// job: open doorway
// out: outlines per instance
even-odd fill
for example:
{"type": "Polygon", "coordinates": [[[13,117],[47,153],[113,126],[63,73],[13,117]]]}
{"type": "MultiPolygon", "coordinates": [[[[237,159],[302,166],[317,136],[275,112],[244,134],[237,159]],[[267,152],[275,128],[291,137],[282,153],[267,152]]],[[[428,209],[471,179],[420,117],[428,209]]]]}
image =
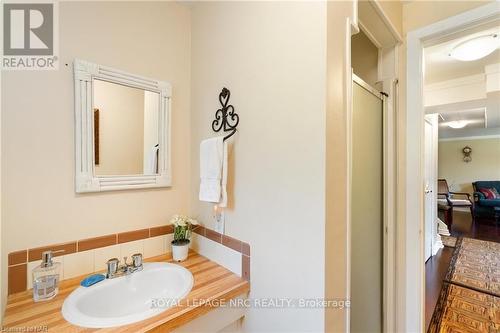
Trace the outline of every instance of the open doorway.
{"type": "MultiPolygon", "coordinates": [[[[498,331],[497,317],[491,315],[495,302],[499,301],[499,292],[491,289],[495,284],[482,279],[497,279],[490,268],[496,263],[500,263],[500,245],[496,242],[488,242],[459,235],[457,239],[450,258],[450,264],[436,269],[442,272],[442,278],[436,279],[426,274],[425,260],[430,248],[431,255],[427,262],[433,262],[448,246],[438,250],[434,256],[432,246],[435,242],[431,235],[443,233],[445,237],[440,236],[436,239],[445,239],[447,231],[453,236],[454,228],[440,223],[438,219],[446,220],[446,211],[438,210],[438,200],[452,198],[462,204],[453,208],[453,218],[455,210],[469,215],[471,226],[476,222],[475,195],[468,197],[465,189],[454,190],[440,181],[440,168],[445,164],[438,155],[445,153],[440,143],[453,141],[444,139],[445,131],[458,129],[471,125],[470,131],[478,131],[471,126],[476,120],[463,118],[478,115],[469,114],[472,108],[461,109],[461,114],[446,113],[444,108],[446,104],[450,109],[459,106],[451,100],[432,104],[430,91],[425,80],[432,76],[427,67],[431,61],[423,56],[430,54],[431,48],[461,38],[473,38],[472,33],[484,33],[488,27],[499,27],[500,9],[496,4],[489,4],[408,33],[407,40],[406,159],[405,171],[406,191],[405,222],[406,236],[404,248],[406,255],[405,283],[406,327],[407,331],[424,331],[428,325],[428,332],[436,332],[451,329],[472,329],[465,324],[474,322],[486,331],[498,331]],[[441,281],[435,288],[439,290],[438,299],[435,304],[425,304],[430,300],[426,296],[425,291],[432,281],[441,281]],[[429,178],[429,172],[425,170],[431,165],[425,158],[433,152],[437,166],[434,170],[437,179],[429,178]],[[431,136],[432,130],[425,125],[430,123],[438,130],[435,139],[430,141],[434,146],[425,141],[427,136],[431,136]],[[428,210],[436,214],[435,223],[430,223],[426,220],[428,210]],[[433,307],[433,315],[425,321],[425,312],[433,307]],[[426,197],[430,194],[431,198],[435,199],[435,205],[426,197]],[[463,193],[455,196],[450,192],[463,193]],[[476,312],[477,309],[484,309],[482,313],[476,312]],[[471,262],[473,258],[479,259],[471,262]],[[431,241],[426,237],[431,236],[431,241]]],[[[464,146],[458,152],[459,162],[471,166],[469,159],[474,150],[469,146],[464,146]]],[[[450,87],[436,85],[442,98],[450,98],[450,87]]],[[[465,89],[459,95],[464,99],[472,93],[473,89],[465,89]]],[[[476,53],[479,49],[476,44],[470,53],[476,53]]],[[[438,68],[443,70],[447,67],[441,63],[438,68]]],[[[488,91],[491,87],[491,83],[485,82],[488,91]]],[[[470,184],[479,186],[477,179],[470,184]]],[[[498,72],[492,76],[498,81],[498,72]]],[[[493,53],[495,48],[483,56],[493,53]]],[[[493,184],[484,182],[481,186],[493,184]]],[[[483,70],[483,80],[487,77],[483,70]]],[[[463,81],[455,86],[463,86],[463,81]]],[[[455,151],[448,147],[445,151],[455,151]]],[[[491,34],[489,38],[498,38],[491,34]]],[[[488,132],[492,129],[482,128],[488,132]]],[[[455,53],[454,58],[461,56],[455,53]]],[[[453,171],[459,168],[456,164],[453,171]]]]}
{"type": "MultiPolygon", "coordinates": [[[[439,330],[445,325],[459,325],[451,320],[443,317],[443,312],[454,306],[440,303],[451,297],[441,294],[459,286],[462,301],[471,302],[471,290],[479,296],[498,292],[486,286],[499,278],[500,274],[495,273],[495,267],[500,261],[500,193],[500,104],[500,34],[499,22],[493,21],[455,33],[424,49],[425,58],[424,95],[425,120],[424,125],[424,178],[425,184],[424,199],[425,215],[424,252],[426,276],[426,326],[432,332],[439,330]],[[471,240],[491,241],[498,244],[498,250],[491,254],[491,260],[474,257],[476,249],[497,247],[487,242],[474,242],[474,250],[467,247],[471,240]],[[476,45],[467,50],[467,43],[476,45]],[[482,55],[480,47],[485,47],[482,55]]],[[[475,320],[490,328],[497,324],[472,312],[463,316],[477,316],[475,320]]],[[[488,302],[475,300],[476,305],[488,309],[488,302]]],[[[465,310],[452,308],[457,314],[465,310]]]]}

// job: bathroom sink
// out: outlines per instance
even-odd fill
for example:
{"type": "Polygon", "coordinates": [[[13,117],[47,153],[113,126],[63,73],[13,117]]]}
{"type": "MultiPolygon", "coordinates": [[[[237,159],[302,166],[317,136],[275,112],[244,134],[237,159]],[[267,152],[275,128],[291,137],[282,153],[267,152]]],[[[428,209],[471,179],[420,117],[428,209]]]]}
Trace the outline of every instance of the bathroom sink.
{"type": "Polygon", "coordinates": [[[156,315],[175,305],[177,301],[185,297],[193,287],[193,277],[190,271],[179,265],[175,264],[157,262],[159,263],[145,263],[143,270],[124,276],[105,280],[87,288],[80,286],[65,299],[62,309],[62,315],[69,322],[75,325],[91,328],[102,328],[119,326],[137,322],[156,315]],[[154,303],[161,307],[153,307],[154,303]]]}

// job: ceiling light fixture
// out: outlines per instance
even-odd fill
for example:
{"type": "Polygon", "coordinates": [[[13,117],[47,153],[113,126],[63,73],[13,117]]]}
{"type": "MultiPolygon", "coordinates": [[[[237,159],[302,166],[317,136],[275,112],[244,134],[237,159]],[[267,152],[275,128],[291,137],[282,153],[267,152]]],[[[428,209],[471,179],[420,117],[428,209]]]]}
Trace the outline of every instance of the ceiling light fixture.
{"type": "Polygon", "coordinates": [[[447,126],[454,129],[459,129],[463,128],[468,125],[468,121],[466,120],[458,120],[454,121],[451,121],[446,123],[447,126]]]}
{"type": "Polygon", "coordinates": [[[454,58],[461,61],[472,61],[480,59],[487,56],[497,49],[499,45],[499,39],[497,34],[491,34],[475,37],[470,39],[462,42],[458,44],[454,47],[449,55],[454,58]]]}

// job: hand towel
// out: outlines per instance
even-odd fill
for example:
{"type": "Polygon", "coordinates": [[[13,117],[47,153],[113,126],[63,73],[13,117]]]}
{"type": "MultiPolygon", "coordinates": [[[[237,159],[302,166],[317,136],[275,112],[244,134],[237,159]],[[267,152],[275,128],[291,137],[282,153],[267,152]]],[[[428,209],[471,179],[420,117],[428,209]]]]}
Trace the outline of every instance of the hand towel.
{"type": "Polygon", "coordinates": [[[208,139],[202,141],[200,145],[200,179],[201,177],[200,185],[199,200],[204,201],[218,203],[221,201],[222,189],[222,170],[224,162],[224,144],[222,136],[208,139]]]}
{"type": "Polygon", "coordinates": [[[228,144],[225,140],[223,143],[223,164],[222,169],[221,190],[221,199],[218,205],[219,207],[223,208],[227,206],[227,193],[226,189],[227,185],[228,161],[228,144]]]}
{"type": "Polygon", "coordinates": [[[153,146],[150,151],[147,163],[145,170],[144,169],[146,175],[153,175],[158,173],[158,156],[159,148],[158,144],[154,146],[153,146]]]}

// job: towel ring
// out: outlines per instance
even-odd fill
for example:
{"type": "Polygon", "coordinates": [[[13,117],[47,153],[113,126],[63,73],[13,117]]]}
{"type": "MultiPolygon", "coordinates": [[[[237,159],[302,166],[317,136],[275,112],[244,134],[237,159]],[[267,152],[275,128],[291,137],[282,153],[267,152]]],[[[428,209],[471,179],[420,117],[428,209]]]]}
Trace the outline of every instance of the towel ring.
{"type": "Polygon", "coordinates": [[[239,122],[239,114],[235,113],[233,105],[228,105],[230,97],[230,91],[224,87],[219,95],[219,101],[222,107],[216,111],[215,115],[215,119],[212,123],[212,127],[213,131],[217,132],[221,131],[221,129],[225,132],[232,132],[226,135],[223,140],[225,141],[236,133],[239,122]]]}

